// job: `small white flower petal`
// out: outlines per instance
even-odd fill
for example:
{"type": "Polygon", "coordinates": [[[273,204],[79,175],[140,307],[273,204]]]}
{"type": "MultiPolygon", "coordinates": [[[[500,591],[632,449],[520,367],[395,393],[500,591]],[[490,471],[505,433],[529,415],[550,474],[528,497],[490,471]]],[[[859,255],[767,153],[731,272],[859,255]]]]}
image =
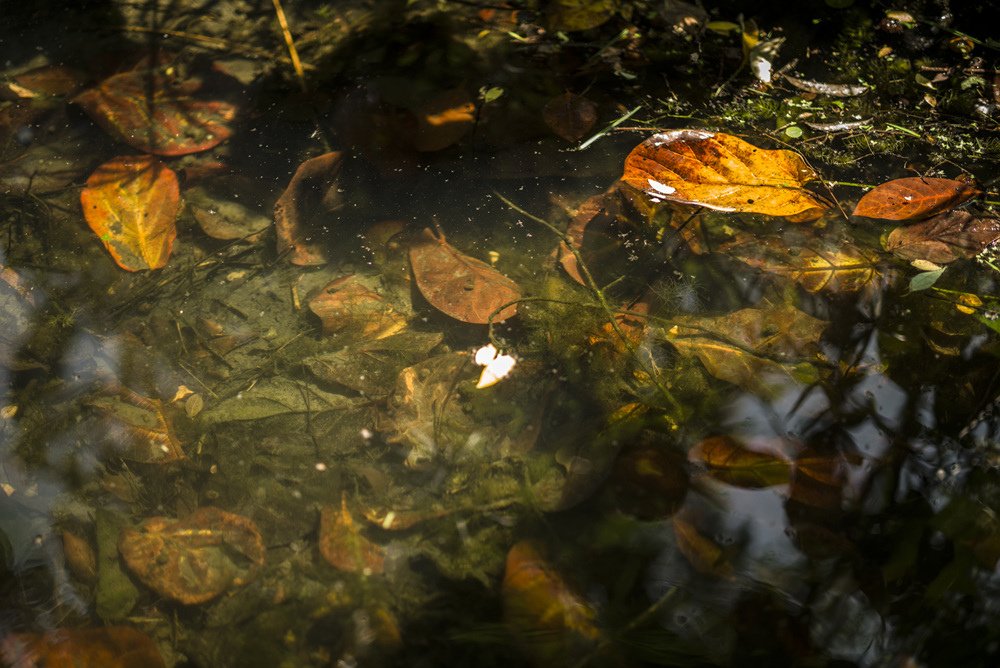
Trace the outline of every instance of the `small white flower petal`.
{"type": "Polygon", "coordinates": [[[498,350],[490,343],[477,350],[475,354],[475,363],[481,366],[485,366],[491,363],[498,356],[498,350]]]}
{"type": "Polygon", "coordinates": [[[495,384],[504,378],[509,374],[516,364],[515,357],[508,355],[499,355],[484,367],[476,387],[478,389],[489,387],[495,384]]]}
{"type": "Polygon", "coordinates": [[[664,195],[668,195],[672,194],[676,192],[676,188],[652,179],[647,179],[649,186],[655,191],[664,195]]]}

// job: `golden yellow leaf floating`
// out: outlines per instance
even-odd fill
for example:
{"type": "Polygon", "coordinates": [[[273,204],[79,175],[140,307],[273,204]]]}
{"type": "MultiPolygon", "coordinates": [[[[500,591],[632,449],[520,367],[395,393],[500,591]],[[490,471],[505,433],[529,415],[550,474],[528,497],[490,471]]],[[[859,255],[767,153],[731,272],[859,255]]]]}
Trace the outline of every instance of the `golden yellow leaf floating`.
{"type": "Polygon", "coordinates": [[[81,203],[85,219],[90,227],[99,237],[118,265],[129,271],[163,268],[168,261],[176,234],[175,222],[180,206],[178,181],[174,172],[152,156],[119,156],[103,164],[89,177],[81,194],[81,203]]]}
{"type": "Polygon", "coordinates": [[[650,137],[635,148],[626,159],[622,181],[655,199],[697,205],[721,211],[753,213],[789,217],[796,222],[815,219],[828,207],[817,196],[804,188],[804,184],[819,178],[798,154],[791,151],[762,149],[731,135],[691,129],[665,131],[650,137]]]}

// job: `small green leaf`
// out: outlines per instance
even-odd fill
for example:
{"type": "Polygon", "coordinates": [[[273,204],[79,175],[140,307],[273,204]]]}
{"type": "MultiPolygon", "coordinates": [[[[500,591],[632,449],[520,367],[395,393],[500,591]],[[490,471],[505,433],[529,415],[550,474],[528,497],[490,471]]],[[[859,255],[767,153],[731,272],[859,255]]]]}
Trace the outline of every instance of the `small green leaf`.
{"type": "Polygon", "coordinates": [[[500,98],[504,93],[504,89],[500,87],[482,87],[480,90],[480,96],[484,103],[490,103],[500,98]]]}
{"type": "Polygon", "coordinates": [[[922,272],[912,277],[909,286],[910,292],[914,292],[924,290],[933,286],[943,273],[947,269],[943,267],[936,270],[922,272]]]}
{"type": "Polygon", "coordinates": [[[797,138],[801,137],[803,133],[802,129],[799,126],[793,125],[786,128],[784,132],[787,137],[793,138],[797,138]]]}

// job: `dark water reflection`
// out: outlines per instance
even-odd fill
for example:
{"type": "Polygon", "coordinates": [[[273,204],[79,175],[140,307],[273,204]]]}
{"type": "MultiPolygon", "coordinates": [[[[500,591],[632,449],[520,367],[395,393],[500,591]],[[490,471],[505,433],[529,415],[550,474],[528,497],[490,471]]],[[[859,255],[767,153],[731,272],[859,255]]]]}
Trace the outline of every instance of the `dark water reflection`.
{"type": "MultiPolygon", "coordinates": [[[[598,298],[555,266],[556,237],[535,215],[564,230],[579,206],[618,180],[626,154],[656,128],[701,125],[771,147],[790,140],[776,114],[736,117],[748,99],[797,95],[743,81],[717,101],[706,100],[712,69],[683,54],[696,47],[680,28],[667,61],[597,51],[589,41],[545,42],[527,13],[508,26],[473,3],[437,8],[391,3],[287,6],[310,58],[306,93],[254,49],[278,56],[270,2],[206,2],[197,7],[168,3],[50,3],[16,9],[4,40],[5,82],[38,65],[75,64],[86,87],[146,56],[169,52],[188,73],[224,60],[176,38],[180,31],[222,40],[231,26],[225,73],[245,72],[233,136],[213,151],[164,160],[183,176],[178,238],[167,268],[128,274],[117,267],[81,217],[78,193],[97,164],[136,151],[107,136],[61,94],[0,105],[0,295],[0,659],[19,667],[56,636],[30,636],[59,629],[138,629],[143,640],[127,638],[139,661],[87,665],[150,665],[150,655],[177,666],[472,665],[991,665],[1000,648],[997,334],[940,294],[906,292],[915,269],[885,253],[872,226],[828,215],[814,228],[878,256],[878,275],[855,293],[809,292],[790,280],[751,268],[718,249],[733,227],[792,240],[801,229],[780,219],[704,212],[710,252],[699,253],[672,228],[657,236],[633,199],[588,227],[583,256],[609,304],[646,314],[627,345],[610,329],[598,298]],[[676,328],[750,308],[788,308],[825,322],[819,341],[795,341],[809,356],[773,353],[784,372],[731,383],[677,343],[676,328]],[[434,309],[413,285],[410,248],[422,228],[437,226],[458,251],[496,267],[523,289],[518,317],[492,328],[461,323],[434,309]],[[296,267],[277,251],[271,224],[273,205],[302,161],[332,149],[345,151],[335,211],[315,218],[329,263],[296,267]],[[321,323],[308,304],[333,281],[351,274],[401,314],[401,334],[378,347],[367,322],[321,323]],[[410,99],[422,89],[468,89],[476,127],[439,151],[413,151],[410,99]],[[635,121],[580,152],[553,136],[538,119],[542,104],[567,88],[588,88],[601,113],[596,131],[643,103],[635,121]],[[187,519],[208,506],[238,517],[152,534],[144,559],[131,560],[135,528],[152,518],[187,519]],[[491,341],[518,360],[509,377],[483,390],[471,354],[491,341]],[[196,217],[226,210],[264,224],[236,240],[214,238],[196,217]],[[759,458],[733,472],[697,456],[707,439],[724,438],[759,458]],[[94,36],[56,33],[78,18],[94,36]],[[479,86],[504,88],[497,101],[474,97],[479,86]]],[[[913,146],[913,156],[865,154],[852,164],[818,163],[826,178],[877,183],[900,174],[904,161],[937,168],[913,146]]],[[[995,295],[998,280],[989,268],[966,261],[948,268],[942,286],[975,295],[995,295]]],[[[816,21],[829,46],[885,12],[868,6],[816,21]]],[[[697,42],[700,55],[736,68],[740,50],[710,35],[697,42]]],[[[809,17],[766,17],[798,41],[809,17]]],[[[784,334],[791,321],[770,309],[764,325],[784,334]]],[[[77,654],[112,640],[90,636],[70,643],[77,654]]],[[[645,25],[655,37],[672,2],[645,25]]],[[[858,191],[836,190],[848,210],[858,191]]],[[[730,2],[711,18],[735,19],[730,2]]],[[[982,177],[996,166],[980,155],[982,177]]]]}

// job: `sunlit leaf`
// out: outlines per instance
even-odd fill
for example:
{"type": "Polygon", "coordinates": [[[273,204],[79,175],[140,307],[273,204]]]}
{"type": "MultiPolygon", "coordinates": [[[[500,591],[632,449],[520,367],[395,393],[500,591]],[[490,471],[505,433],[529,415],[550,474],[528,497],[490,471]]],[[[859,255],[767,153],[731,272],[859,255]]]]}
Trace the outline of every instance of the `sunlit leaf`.
{"type": "Polygon", "coordinates": [[[727,578],[733,576],[733,569],[723,549],[713,541],[702,534],[694,525],[679,517],[675,516],[672,521],[678,551],[685,557],[695,570],[703,574],[718,577],[727,578]]]}
{"type": "Polygon", "coordinates": [[[665,337],[682,355],[696,356],[713,376],[753,392],[766,394],[775,386],[790,378],[800,382],[814,382],[819,373],[814,363],[821,360],[819,341],[828,324],[789,305],[742,309],[722,316],[712,317],[681,316],[673,319],[674,324],[664,330],[665,337]]]}
{"type": "Polygon", "coordinates": [[[446,241],[443,233],[438,236],[429,228],[425,228],[420,237],[411,245],[409,253],[411,264],[416,283],[422,295],[434,307],[455,319],[474,324],[487,324],[492,316],[493,322],[499,322],[514,316],[518,306],[512,303],[521,297],[520,288],[511,280],[484,262],[460,253],[446,241]]]}
{"type": "Polygon", "coordinates": [[[913,276],[910,281],[909,288],[910,292],[915,292],[927,289],[933,286],[946,269],[943,267],[939,269],[922,272],[913,276]]]}
{"type": "Polygon", "coordinates": [[[718,250],[750,266],[794,281],[810,292],[855,292],[870,284],[878,275],[876,258],[866,251],[829,233],[820,234],[798,229],[796,233],[777,236],[741,235],[731,242],[721,245],[718,250]]]}
{"type": "Polygon", "coordinates": [[[384,338],[400,332],[406,325],[406,319],[393,308],[382,296],[366,287],[356,275],[349,275],[335,280],[323,287],[308,303],[310,309],[322,322],[324,337],[346,332],[367,340],[384,338]]]}
{"type": "Polygon", "coordinates": [[[340,511],[330,506],[325,506],[321,511],[319,535],[319,549],[324,559],[334,567],[344,571],[369,575],[382,573],[384,569],[384,555],[381,547],[364,537],[355,523],[347,505],[346,491],[342,496],[340,511]]]}
{"type": "Polygon", "coordinates": [[[585,97],[570,92],[566,92],[549,100],[542,110],[543,119],[552,132],[569,142],[576,142],[584,137],[592,130],[597,120],[597,109],[595,104],[585,97]]]}
{"type": "Polygon", "coordinates": [[[596,612],[578,593],[573,590],[553,566],[546,561],[532,542],[520,541],[508,551],[501,592],[505,619],[537,666],[567,665],[592,650],[602,635],[596,624],[596,612]]]}
{"type": "Polygon", "coordinates": [[[888,220],[910,220],[926,218],[953,208],[982,193],[967,182],[949,179],[928,177],[909,177],[893,180],[878,186],[864,195],[854,209],[853,215],[888,220]]]}
{"type": "Polygon", "coordinates": [[[101,165],[87,180],[86,186],[81,193],[81,203],[86,221],[105,246],[117,264],[128,271],[163,268],[168,261],[176,234],[175,222],[180,206],[178,182],[174,172],[152,156],[120,156],[101,165]]]}
{"type": "Polygon", "coordinates": [[[1000,237],[1000,218],[989,216],[975,216],[967,211],[955,210],[934,216],[926,220],[891,230],[886,243],[886,249],[907,260],[923,260],[939,264],[946,264],[956,260],[974,257],[1000,237]]]}
{"type": "Polygon", "coordinates": [[[307,160],[300,164],[288,185],[275,204],[274,216],[278,253],[284,256],[287,252],[290,263],[301,266],[320,265],[327,263],[327,250],[322,243],[330,237],[325,231],[331,221],[331,214],[343,205],[338,186],[338,180],[343,164],[343,154],[339,152],[330,152],[307,160]]]}
{"type": "Polygon", "coordinates": [[[731,135],[698,130],[671,130],[650,137],[635,148],[626,159],[622,180],[655,200],[664,200],[702,206],[722,211],[756,213],[788,217],[801,221],[818,217],[827,206],[802,185],[819,177],[798,154],[787,150],[768,150],[759,148],[731,135]]]}
{"type": "Polygon", "coordinates": [[[227,139],[231,133],[228,123],[235,118],[236,108],[227,102],[198,100],[191,96],[201,87],[201,82],[195,79],[175,83],[162,69],[152,70],[141,68],[109,77],[98,86],[79,94],[73,101],[81,105],[104,130],[133,147],[146,152],[166,156],[177,156],[208,150],[227,139]]]}
{"type": "Polygon", "coordinates": [[[761,488],[788,483],[791,471],[789,462],[777,456],[747,449],[745,445],[730,436],[722,435],[706,438],[695,445],[689,453],[689,458],[705,466],[709,475],[719,480],[738,487],[749,488],[761,488]]]}
{"type": "Polygon", "coordinates": [[[17,668],[165,668],[166,664],[153,640],[148,636],[135,628],[123,626],[110,626],[102,628],[65,628],[39,633],[12,633],[5,636],[0,644],[0,657],[5,665],[17,668]]]}
{"type": "Polygon", "coordinates": [[[554,0],[547,5],[548,22],[550,30],[569,32],[586,30],[597,27],[606,22],[618,10],[619,0],[554,0]]]}
{"type": "Polygon", "coordinates": [[[264,566],[265,550],[261,536],[255,524],[248,518],[211,507],[203,507],[182,519],[159,517],[149,518],[137,527],[123,530],[119,542],[119,549],[128,568],[145,584],[162,595],[185,604],[196,604],[210,600],[230,588],[246,585],[264,566]]]}

